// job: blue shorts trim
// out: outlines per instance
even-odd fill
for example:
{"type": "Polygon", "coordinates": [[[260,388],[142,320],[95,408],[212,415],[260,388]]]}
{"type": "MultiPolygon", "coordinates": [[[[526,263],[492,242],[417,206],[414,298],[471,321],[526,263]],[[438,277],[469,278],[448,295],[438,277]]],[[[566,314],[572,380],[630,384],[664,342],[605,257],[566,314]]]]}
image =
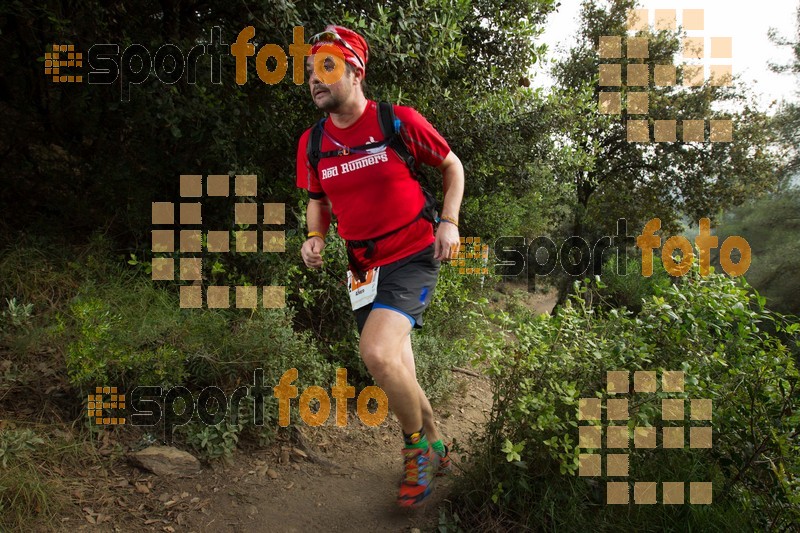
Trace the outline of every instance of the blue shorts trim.
{"type": "Polygon", "coordinates": [[[380,308],[392,310],[401,314],[407,318],[410,321],[412,329],[416,324],[415,319],[411,316],[403,311],[399,309],[388,305],[382,304],[379,302],[374,302],[372,305],[372,309],[380,308]]]}

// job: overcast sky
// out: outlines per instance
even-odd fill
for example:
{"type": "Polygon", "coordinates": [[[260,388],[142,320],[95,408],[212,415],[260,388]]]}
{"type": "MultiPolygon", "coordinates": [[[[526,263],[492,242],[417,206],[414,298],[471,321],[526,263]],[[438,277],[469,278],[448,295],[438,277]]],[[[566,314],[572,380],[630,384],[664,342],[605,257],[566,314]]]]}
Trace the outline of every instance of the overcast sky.
{"type": "MultiPolygon", "coordinates": [[[[784,47],[779,47],[768,41],[767,32],[773,26],[785,37],[793,38],[796,34],[796,12],[800,0],[763,0],[756,2],[740,0],[639,0],[640,8],[651,9],[650,23],[654,23],[654,9],[677,9],[679,23],[682,9],[705,9],[705,32],[689,32],[690,36],[705,36],[707,49],[710,37],[733,37],[733,52],[732,65],[734,75],[741,74],[743,78],[761,98],[764,109],[773,99],[800,99],[796,92],[799,84],[797,77],[786,74],[776,74],[769,70],[768,62],[788,63],[791,59],[791,51],[784,47]]],[[[551,15],[542,39],[550,48],[550,57],[558,56],[557,46],[568,47],[573,43],[579,24],[580,0],[561,0],[561,6],[556,13],[551,15]]],[[[547,87],[551,82],[549,76],[541,68],[535,73],[534,84],[547,87]]],[[[714,60],[718,64],[724,61],[714,60]]]]}

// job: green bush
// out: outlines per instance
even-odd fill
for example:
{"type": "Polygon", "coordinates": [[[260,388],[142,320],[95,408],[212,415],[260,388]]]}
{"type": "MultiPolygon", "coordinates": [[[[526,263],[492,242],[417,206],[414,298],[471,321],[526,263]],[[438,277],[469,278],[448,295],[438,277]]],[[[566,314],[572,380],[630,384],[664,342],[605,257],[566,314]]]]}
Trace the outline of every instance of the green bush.
{"type": "Polygon", "coordinates": [[[503,330],[499,335],[485,327],[474,332],[474,350],[488,366],[493,384],[494,403],[489,423],[475,457],[476,465],[455,504],[461,518],[472,518],[485,525],[487,517],[508,527],[527,527],[540,530],[589,531],[683,529],[698,530],[792,528],[800,524],[800,445],[797,438],[800,401],[797,362],[786,344],[764,330],[773,328],[796,344],[800,326],[764,309],[764,299],[752,292],[744,280],[714,274],[701,278],[695,269],[678,282],[645,301],[638,316],[625,309],[602,310],[586,304],[595,298],[584,285],[555,318],[544,315],[515,322],[502,312],[492,319],[503,330]],[[713,481],[713,506],[603,506],[606,479],[578,478],[579,459],[578,436],[577,410],[580,398],[606,398],[606,372],[613,370],[682,370],[686,376],[684,393],[640,393],[629,397],[629,427],[658,425],[662,397],[707,398],[713,401],[713,448],[673,450],[630,448],[630,481],[713,481]]]}
{"type": "MultiPolygon", "coordinates": [[[[321,351],[312,331],[294,331],[296,311],[290,307],[282,309],[180,309],[177,286],[162,288],[148,279],[135,275],[108,279],[101,283],[91,280],[83,281],[68,307],[57,315],[57,326],[53,335],[56,342],[64,346],[65,362],[71,384],[85,392],[101,385],[116,386],[127,392],[140,385],[158,385],[166,389],[179,385],[185,386],[197,397],[202,388],[213,385],[230,395],[237,387],[252,384],[255,369],[262,369],[265,388],[274,386],[288,369],[297,367],[299,374],[296,386],[322,385],[334,379],[333,367],[321,351]]],[[[176,431],[175,437],[209,459],[229,456],[244,435],[265,444],[273,438],[277,424],[277,406],[270,396],[264,403],[264,425],[254,425],[252,399],[241,402],[239,420],[227,418],[216,426],[206,426],[196,418],[176,431]]],[[[157,428],[154,435],[162,436],[157,428]]]]}
{"type": "Polygon", "coordinates": [[[423,329],[411,335],[418,381],[430,400],[441,400],[454,390],[455,384],[452,374],[452,367],[461,366],[468,362],[469,356],[465,349],[471,329],[471,318],[466,307],[478,292],[480,277],[459,274],[457,268],[443,262],[440,269],[438,281],[431,304],[425,312],[423,329]]]}
{"type": "Polygon", "coordinates": [[[654,255],[653,260],[653,274],[648,277],[642,276],[642,265],[640,259],[626,258],[624,264],[618,268],[614,256],[604,263],[600,279],[606,287],[602,294],[604,305],[609,308],[617,308],[624,307],[636,313],[641,312],[644,301],[659,294],[671,284],[670,275],[665,270],[660,258],[654,255]],[[623,266],[625,274],[621,273],[623,266]]]}
{"type": "Polygon", "coordinates": [[[184,375],[183,354],[171,346],[163,345],[148,349],[131,343],[131,333],[127,328],[130,324],[125,321],[123,315],[115,311],[110,304],[100,299],[90,297],[73,303],[69,308],[75,339],[67,346],[66,363],[71,383],[84,391],[97,386],[112,385],[126,387],[131,384],[140,385],[173,385],[181,383],[184,375]]]}
{"type": "MultiPolygon", "coordinates": [[[[246,428],[255,428],[252,418],[253,408],[253,403],[250,397],[245,397],[245,401],[240,402],[239,410],[236,417],[228,416],[217,425],[207,425],[195,418],[185,425],[179,427],[177,433],[185,436],[186,443],[196,451],[198,455],[206,459],[230,458],[238,443],[241,435],[246,428]]],[[[275,416],[266,416],[264,425],[261,432],[258,432],[259,437],[272,437],[274,433],[273,428],[275,416]]],[[[275,409],[267,409],[271,414],[275,409]]],[[[265,401],[265,407],[270,405],[265,401]]]]}

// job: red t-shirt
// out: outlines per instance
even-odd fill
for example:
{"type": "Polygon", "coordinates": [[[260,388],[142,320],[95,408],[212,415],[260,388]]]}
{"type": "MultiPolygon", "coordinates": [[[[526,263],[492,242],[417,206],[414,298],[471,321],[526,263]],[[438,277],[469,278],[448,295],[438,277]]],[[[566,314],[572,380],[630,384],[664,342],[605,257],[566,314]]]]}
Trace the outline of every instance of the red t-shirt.
{"type": "MultiPolygon", "coordinates": [[[[299,141],[297,155],[297,186],[306,189],[311,193],[324,193],[331,201],[333,213],[338,219],[338,232],[346,240],[367,240],[384,234],[408,224],[418,216],[424,205],[424,196],[419,183],[412,175],[404,161],[390,148],[374,154],[354,154],[320,158],[317,174],[308,162],[306,149],[311,129],[304,132],[299,141]]],[[[427,120],[413,108],[395,105],[395,115],[402,122],[401,133],[406,145],[416,161],[435,167],[439,166],[450,152],[448,144],[427,120]]],[[[365,248],[354,248],[355,257],[363,267],[381,266],[421,251],[434,241],[431,222],[421,218],[401,230],[377,242],[371,259],[364,258],[365,248]]],[[[368,101],[366,109],[356,122],[344,129],[336,127],[330,119],[325,121],[321,152],[340,149],[336,142],[347,147],[355,147],[384,140],[379,123],[376,101],[368,101]]]]}

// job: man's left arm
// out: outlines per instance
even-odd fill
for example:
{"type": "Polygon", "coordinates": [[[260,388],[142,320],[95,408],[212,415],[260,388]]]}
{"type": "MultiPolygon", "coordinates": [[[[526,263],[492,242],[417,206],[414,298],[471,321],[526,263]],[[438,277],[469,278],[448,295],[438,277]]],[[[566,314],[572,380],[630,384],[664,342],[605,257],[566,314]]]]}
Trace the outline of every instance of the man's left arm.
{"type": "Polygon", "coordinates": [[[434,258],[438,260],[447,260],[456,256],[460,245],[458,227],[459,213],[464,191],[464,171],[461,160],[451,151],[437,168],[442,173],[443,183],[443,204],[440,216],[441,221],[436,232],[434,252],[434,258]]]}

